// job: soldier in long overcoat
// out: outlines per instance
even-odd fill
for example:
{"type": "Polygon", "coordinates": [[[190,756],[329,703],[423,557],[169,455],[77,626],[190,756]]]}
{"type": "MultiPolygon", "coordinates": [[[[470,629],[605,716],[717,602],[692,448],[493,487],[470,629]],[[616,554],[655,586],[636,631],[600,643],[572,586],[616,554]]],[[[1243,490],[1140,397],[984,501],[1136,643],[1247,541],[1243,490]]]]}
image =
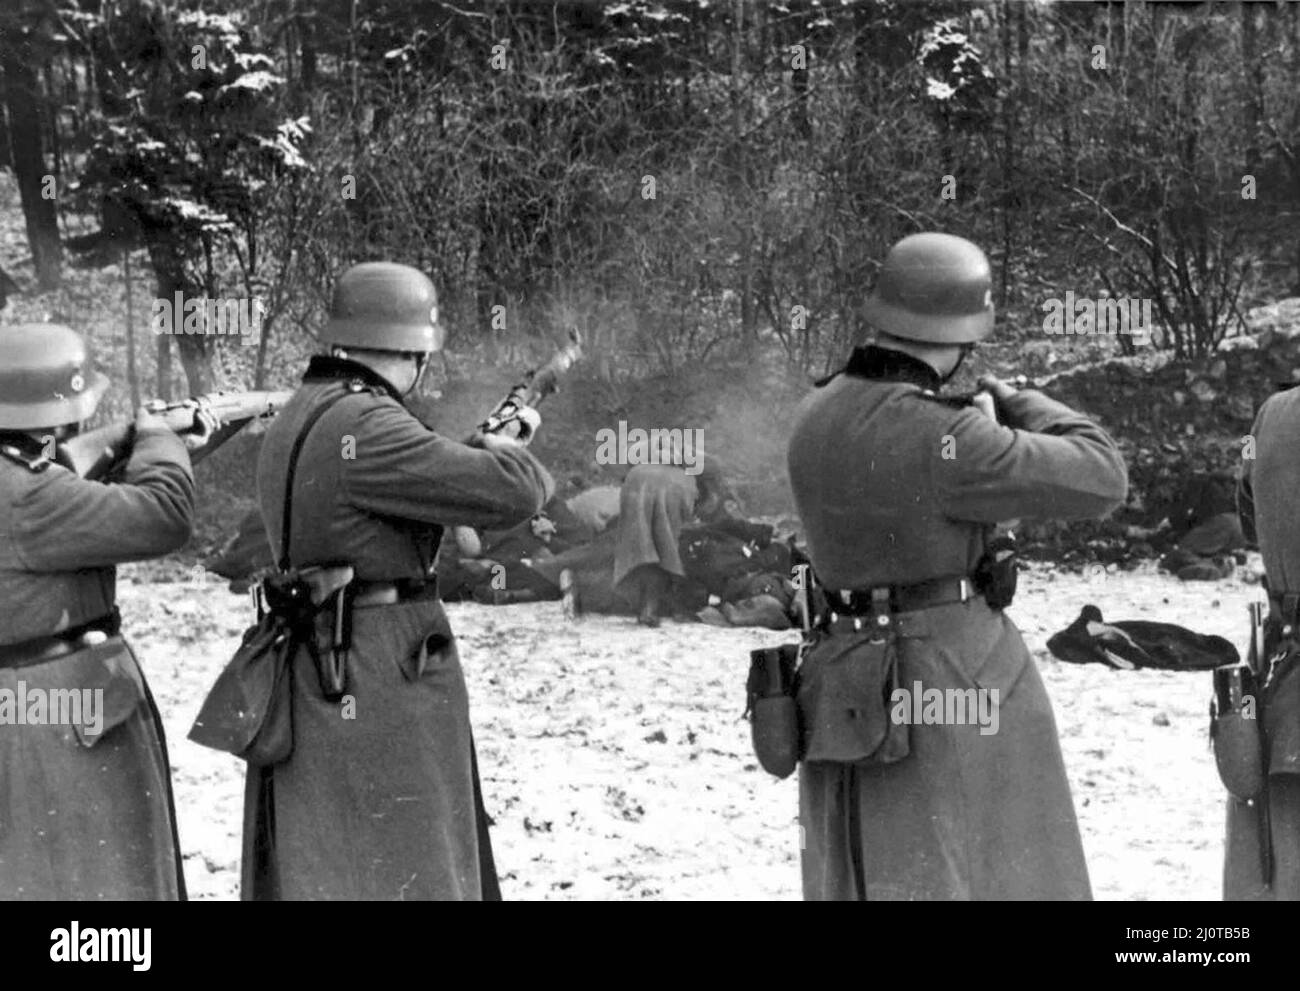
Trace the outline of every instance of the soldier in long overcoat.
{"type": "Polygon", "coordinates": [[[79,478],[59,457],[59,444],[92,414],[108,383],[90,367],[83,341],[63,325],[28,325],[0,327],[0,900],[174,900],[185,896],[163,727],[140,665],[119,630],[115,566],[175,551],[189,539],[194,509],[194,485],[187,445],[158,418],[142,410],[134,424],[134,438],[120,481],[111,484],[79,478]]]}
{"type": "Polygon", "coordinates": [[[803,658],[797,695],[804,732],[800,781],[803,890],[806,899],[1087,899],[1091,890],[1050,702],[1034,663],[1002,600],[1012,572],[986,554],[1000,523],[1016,518],[1070,519],[1102,516],[1123,502],[1126,492],[1126,469],[1115,444],[1095,422],[1033,390],[1017,391],[990,378],[982,404],[940,396],[939,389],[994,324],[989,263],[977,246],[951,235],[928,233],[905,238],[889,252],[866,312],[877,341],[854,351],[846,367],[802,401],[789,446],[788,471],[815,575],[829,598],[831,611],[803,658]],[[997,720],[976,719],[969,708],[975,703],[997,707],[997,720]]]}
{"type": "Polygon", "coordinates": [[[1265,630],[1266,660],[1283,657],[1275,667],[1262,673],[1265,684],[1260,715],[1266,776],[1266,801],[1251,804],[1228,797],[1224,886],[1224,900],[1300,900],[1300,644],[1300,513],[1300,460],[1295,455],[1296,439],[1300,434],[1300,389],[1289,388],[1270,397],[1262,405],[1252,430],[1253,450],[1245,450],[1238,484],[1238,507],[1243,530],[1248,539],[1257,540],[1266,572],[1269,609],[1265,630]],[[1261,824],[1270,841],[1271,879],[1264,878],[1261,857],[1261,824]],[[1257,818],[1267,809],[1263,825],[1257,818]]]}
{"type": "MultiPolygon", "coordinates": [[[[416,386],[429,354],[443,346],[434,286],[424,274],[401,264],[367,263],[350,268],[338,281],[322,342],[325,353],[313,357],[298,391],[267,432],[257,468],[258,497],[272,548],[281,547],[289,461],[300,443],[290,504],[289,566],[350,566],[350,645],[345,655],[344,694],[338,699],[318,669],[319,656],[303,645],[294,657],[292,707],[294,746],[289,760],[268,769],[250,768],[246,792],[242,897],[249,899],[477,899],[499,897],[471,734],[468,699],[456,642],[437,592],[436,559],[445,526],[509,527],[536,514],[553,493],[553,479],[519,439],[501,433],[459,442],[428,429],[402,403],[416,386]]],[[[529,409],[525,420],[511,421],[511,432],[535,427],[536,415],[529,409]]],[[[327,632],[334,618],[327,608],[317,625],[327,632]]]]}

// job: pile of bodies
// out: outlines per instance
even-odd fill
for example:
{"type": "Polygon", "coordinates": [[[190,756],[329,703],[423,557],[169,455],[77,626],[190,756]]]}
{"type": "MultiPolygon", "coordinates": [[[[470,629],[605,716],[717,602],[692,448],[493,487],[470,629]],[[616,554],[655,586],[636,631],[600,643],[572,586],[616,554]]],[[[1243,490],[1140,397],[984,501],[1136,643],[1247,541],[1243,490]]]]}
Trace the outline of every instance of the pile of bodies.
{"type": "MultiPolygon", "coordinates": [[[[789,629],[796,620],[791,565],[802,557],[792,542],[777,541],[772,525],[746,520],[736,513],[738,503],[715,471],[691,477],[678,466],[633,466],[622,486],[600,486],[564,499],[556,495],[535,517],[507,530],[488,530],[454,527],[444,538],[437,562],[438,585],[444,602],[471,601],[496,605],[561,599],[563,585],[571,580],[576,607],[580,612],[634,615],[647,626],[656,626],[662,616],[703,621],[717,626],[758,626],[776,630],[789,629]]],[[[208,569],[230,580],[234,591],[243,591],[272,568],[270,547],[258,512],[245,516],[236,535],[203,563],[208,569]]]]}

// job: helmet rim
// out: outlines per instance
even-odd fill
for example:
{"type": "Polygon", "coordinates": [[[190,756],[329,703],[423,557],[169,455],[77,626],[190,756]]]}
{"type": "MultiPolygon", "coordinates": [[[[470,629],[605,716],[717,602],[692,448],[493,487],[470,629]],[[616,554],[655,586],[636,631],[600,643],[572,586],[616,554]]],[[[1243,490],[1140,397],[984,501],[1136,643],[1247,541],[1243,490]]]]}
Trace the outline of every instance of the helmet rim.
{"type": "Polygon", "coordinates": [[[952,344],[976,343],[988,337],[994,328],[995,316],[992,307],[983,312],[963,315],[922,314],[874,296],[867,300],[864,309],[864,317],[874,329],[897,338],[925,343],[952,344]]]}
{"type": "Polygon", "coordinates": [[[365,317],[334,317],[329,319],[319,336],[323,344],[380,351],[429,353],[437,351],[434,324],[424,326],[398,321],[383,321],[365,317]]]}
{"type": "Polygon", "coordinates": [[[79,423],[91,417],[109,386],[109,381],[104,374],[94,370],[83,374],[88,381],[84,390],[70,397],[55,397],[35,403],[13,403],[0,400],[0,429],[26,431],[51,429],[71,423],[79,423]]]}

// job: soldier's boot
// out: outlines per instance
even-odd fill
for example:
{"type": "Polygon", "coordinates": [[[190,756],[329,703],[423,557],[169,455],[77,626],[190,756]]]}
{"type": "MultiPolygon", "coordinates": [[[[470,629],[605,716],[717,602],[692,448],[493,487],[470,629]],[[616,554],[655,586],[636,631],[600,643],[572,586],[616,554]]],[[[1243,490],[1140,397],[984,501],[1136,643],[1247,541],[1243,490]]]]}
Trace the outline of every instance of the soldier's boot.
{"type": "Polygon", "coordinates": [[[637,619],[639,624],[656,629],[660,624],[660,616],[664,600],[669,593],[671,585],[671,576],[661,568],[654,566],[646,566],[641,576],[641,586],[640,607],[637,619]]]}

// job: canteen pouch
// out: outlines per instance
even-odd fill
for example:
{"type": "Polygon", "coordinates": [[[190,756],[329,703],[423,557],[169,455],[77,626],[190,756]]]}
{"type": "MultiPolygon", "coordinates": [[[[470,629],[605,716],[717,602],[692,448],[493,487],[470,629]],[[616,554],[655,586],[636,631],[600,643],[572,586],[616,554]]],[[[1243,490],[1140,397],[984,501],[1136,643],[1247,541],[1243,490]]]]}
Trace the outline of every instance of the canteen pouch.
{"type": "Polygon", "coordinates": [[[1254,672],[1247,664],[1222,665],[1214,669],[1210,732],[1219,776],[1229,794],[1241,801],[1254,801],[1265,792],[1266,776],[1263,735],[1261,726],[1262,702],[1254,672]]]}
{"type": "Polygon", "coordinates": [[[797,644],[784,644],[777,647],[756,649],[750,653],[751,663],[746,685],[747,701],[746,715],[751,719],[751,736],[754,752],[763,770],[783,780],[794,771],[799,758],[799,737],[798,714],[794,695],[797,665],[800,648],[797,644]]]}
{"type": "Polygon", "coordinates": [[[799,671],[796,697],[801,733],[801,751],[803,761],[873,765],[896,763],[910,754],[910,725],[890,720],[891,697],[899,685],[899,656],[897,636],[868,629],[860,633],[819,635],[805,652],[799,671]]]}

